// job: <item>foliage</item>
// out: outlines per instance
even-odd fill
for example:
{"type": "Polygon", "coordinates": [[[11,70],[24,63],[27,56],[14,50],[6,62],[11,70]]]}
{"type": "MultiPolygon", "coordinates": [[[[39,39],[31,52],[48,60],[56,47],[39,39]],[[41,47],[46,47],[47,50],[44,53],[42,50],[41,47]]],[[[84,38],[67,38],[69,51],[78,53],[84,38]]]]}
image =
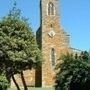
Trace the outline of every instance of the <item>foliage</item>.
{"type": "Polygon", "coordinates": [[[58,69],[60,68],[59,72],[57,73],[56,82],[56,89],[59,90],[90,90],[90,84],[89,86],[90,82],[90,55],[89,53],[85,51],[86,52],[83,52],[79,55],[75,54],[77,55],[70,54],[66,55],[64,55],[59,59],[63,62],[61,63],[59,63],[56,68],[58,69]]]}
{"type": "Polygon", "coordinates": [[[9,14],[0,20],[0,74],[4,73],[6,76],[9,81],[9,79],[13,74],[23,71],[21,70],[30,69],[38,65],[41,63],[41,53],[39,49],[38,48],[35,37],[34,32],[33,34],[32,30],[27,21],[27,19],[21,17],[20,10],[15,8],[15,6],[9,13],[9,14]]]}
{"type": "Polygon", "coordinates": [[[6,90],[9,86],[10,85],[8,81],[7,80],[6,76],[2,74],[1,76],[0,74],[0,90],[6,90]]]}

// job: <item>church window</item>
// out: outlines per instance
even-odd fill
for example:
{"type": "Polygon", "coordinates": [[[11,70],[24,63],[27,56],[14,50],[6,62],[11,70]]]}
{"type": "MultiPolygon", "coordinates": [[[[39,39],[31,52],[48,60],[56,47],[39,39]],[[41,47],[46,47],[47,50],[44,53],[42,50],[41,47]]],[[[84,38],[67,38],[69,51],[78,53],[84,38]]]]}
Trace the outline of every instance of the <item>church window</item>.
{"type": "Polygon", "coordinates": [[[48,5],[48,15],[54,15],[54,4],[50,2],[48,5]]]}
{"type": "Polygon", "coordinates": [[[52,66],[55,66],[55,49],[53,47],[51,50],[51,58],[52,66]]]}

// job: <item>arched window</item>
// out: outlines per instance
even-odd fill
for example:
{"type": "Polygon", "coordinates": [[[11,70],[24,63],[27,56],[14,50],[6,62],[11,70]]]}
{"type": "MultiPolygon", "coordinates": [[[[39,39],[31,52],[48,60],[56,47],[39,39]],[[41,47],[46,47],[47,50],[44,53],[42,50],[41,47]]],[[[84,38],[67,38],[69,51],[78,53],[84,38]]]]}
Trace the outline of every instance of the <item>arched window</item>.
{"type": "Polygon", "coordinates": [[[48,15],[54,15],[54,4],[50,2],[48,5],[48,15]]]}
{"type": "Polygon", "coordinates": [[[55,49],[53,47],[51,50],[51,58],[52,66],[55,66],[55,49]]]}

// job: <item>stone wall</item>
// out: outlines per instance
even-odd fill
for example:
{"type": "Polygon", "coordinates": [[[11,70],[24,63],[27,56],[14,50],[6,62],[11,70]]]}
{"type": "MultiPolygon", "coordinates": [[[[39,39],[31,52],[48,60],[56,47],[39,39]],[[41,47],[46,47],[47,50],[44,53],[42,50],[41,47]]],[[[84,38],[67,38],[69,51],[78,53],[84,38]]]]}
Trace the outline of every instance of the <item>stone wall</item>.
{"type": "MultiPolygon", "coordinates": [[[[33,70],[27,70],[23,71],[23,77],[27,86],[35,86],[35,69],[31,69],[33,70]]],[[[15,74],[14,76],[16,83],[20,86],[18,87],[23,87],[23,80],[21,74],[15,74]]],[[[14,80],[11,78],[11,88],[14,87],[16,87],[14,80]]]]}
{"type": "Polygon", "coordinates": [[[52,19],[50,20],[50,18],[49,17],[47,22],[46,21],[42,29],[43,30],[42,33],[42,51],[44,62],[43,61],[42,74],[42,85],[45,86],[53,86],[55,81],[55,71],[53,67],[52,68],[52,63],[50,57],[52,47],[53,48],[54,48],[56,52],[55,51],[56,55],[56,62],[57,64],[57,60],[61,57],[59,56],[64,53],[64,54],[68,52],[69,50],[69,42],[68,44],[69,40],[68,35],[61,29],[63,28],[60,28],[56,20],[56,23],[54,19],[54,22],[51,22],[50,21],[52,21],[52,19]],[[53,28],[55,32],[55,36],[54,37],[50,37],[48,34],[50,31],[50,27],[47,25],[51,23],[52,23],[53,24],[53,28]],[[48,24],[48,20],[49,22],[48,24]]]}
{"type": "Polygon", "coordinates": [[[40,7],[41,11],[40,11],[41,16],[40,20],[41,18],[40,30],[37,32],[40,32],[38,37],[38,34],[37,36],[39,39],[39,43],[41,40],[41,44],[40,44],[42,52],[44,63],[43,61],[42,68],[42,86],[44,87],[53,86],[55,83],[55,74],[56,76],[55,69],[54,71],[55,65],[54,67],[52,66],[51,55],[51,49],[54,48],[55,50],[55,61],[57,65],[57,60],[59,59],[61,54],[65,54],[65,53],[69,52],[70,48],[69,50],[69,36],[62,28],[59,22],[60,17],[59,14],[59,8],[58,3],[59,5],[59,0],[41,0],[41,4],[40,7]],[[48,8],[48,3],[51,2],[54,4],[55,8],[55,14],[53,15],[49,15],[47,14],[48,8]],[[49,33],[50,33],[53,32],[52,35],[54,36],[50,36],[49,33]]]}

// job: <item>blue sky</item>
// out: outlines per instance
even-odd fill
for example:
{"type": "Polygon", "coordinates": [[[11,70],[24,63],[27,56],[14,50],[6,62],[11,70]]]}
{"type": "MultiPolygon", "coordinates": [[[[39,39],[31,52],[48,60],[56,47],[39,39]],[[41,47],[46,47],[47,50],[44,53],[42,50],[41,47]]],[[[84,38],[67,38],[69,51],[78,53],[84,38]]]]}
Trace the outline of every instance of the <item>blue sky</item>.
{"type": "MultiPolygon", "coordinates": [[[[90,37],[89,39],[90,35],[90,0],[59,0],[60,10],[59,8],[60,12],[60,21],[61,25],[64,29],[70,36],[70,46],[78,49],[85,50],[90,50],[90,37]]],[[[28,18],[29,18],[29,22],[31,26],[32,27],[34,32],[38,29],[40,23],[39,6],[39,0],[16,0],[17,2],[17,6],[22,12],[22,16],[24,16],[28,18]]],[[[0,18],[8,14],[8,11],[12,8],[14,1],[14,0],[0,0],[0,18]]]]}

